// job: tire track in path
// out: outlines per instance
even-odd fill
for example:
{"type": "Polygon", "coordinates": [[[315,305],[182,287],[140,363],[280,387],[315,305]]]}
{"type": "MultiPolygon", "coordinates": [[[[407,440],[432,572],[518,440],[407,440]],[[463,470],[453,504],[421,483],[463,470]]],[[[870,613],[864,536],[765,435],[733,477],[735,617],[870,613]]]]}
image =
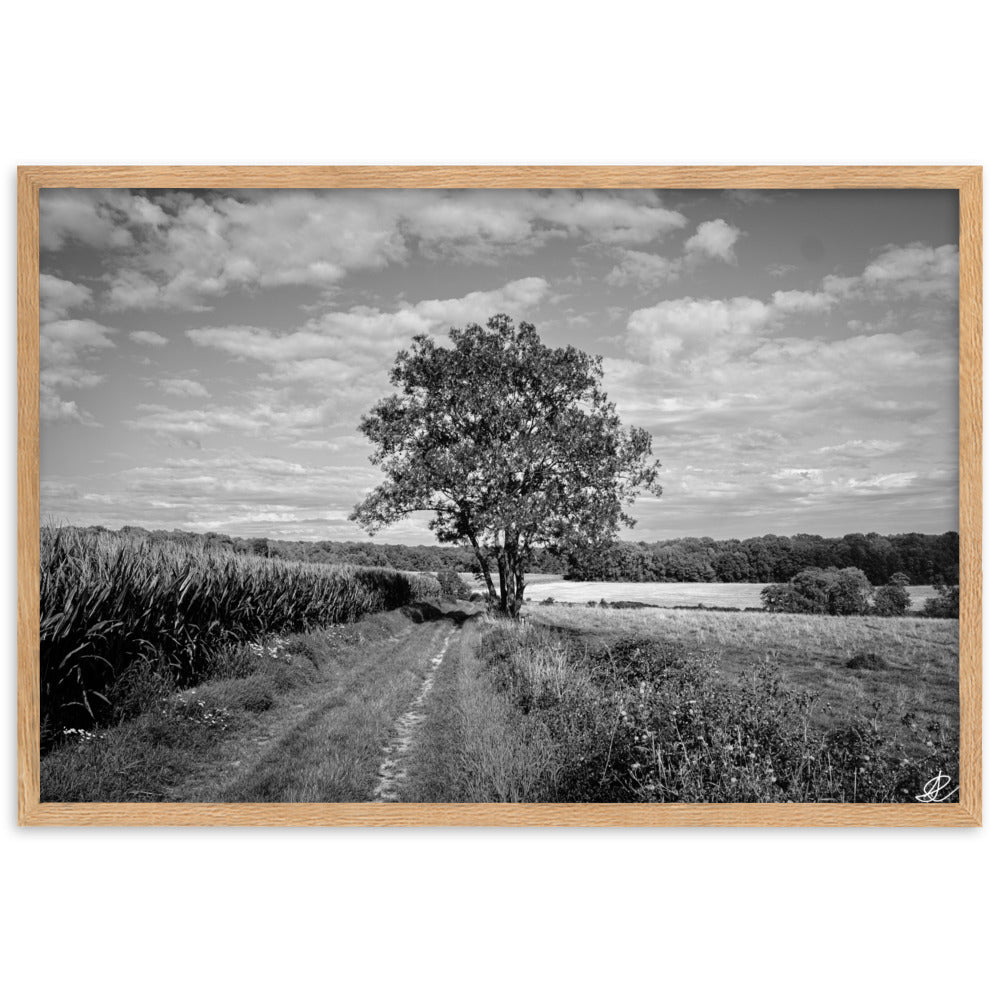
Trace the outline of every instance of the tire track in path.
{"type": "Polygon", "coordinates": [[[449,631],[440,650],[430,661],[428,672],[418,692],[404,713],[396,721],[393,737],[383,751],[383,759],[378,771],[379,777],[373,793],[373,802],[398,802],[401,789],[408,776],[407,765],[417,734],[426,720],[425,703],[433,687],[435,675],[443,660],[451,640],[461,630],[456,628],[449,631]]]}

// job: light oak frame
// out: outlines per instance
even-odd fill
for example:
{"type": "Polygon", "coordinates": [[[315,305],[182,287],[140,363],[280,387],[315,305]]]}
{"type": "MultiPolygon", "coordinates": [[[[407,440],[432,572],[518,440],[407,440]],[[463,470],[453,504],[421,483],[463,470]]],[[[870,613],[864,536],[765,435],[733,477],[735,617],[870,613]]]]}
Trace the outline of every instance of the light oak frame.
{"type": "Polygon", "coordinates": [[[519,166],[311,166],[307,167],[105,166],[25,166],[18,169],[18,367],[18,684],[18,821],[22,825],[437,826],[980,826],[982,814],[982,168],[977,166],[519,166]],[[40,803],[39,787],[39,189],[52,187],[87,188],[696,188],[792,189],[891,188],[954,189],[959,193],[960,309],[960,751],[961,799],[959,803],[863,805],[809,804],[404,804],[400,803],[224,804],[40,803]]]}

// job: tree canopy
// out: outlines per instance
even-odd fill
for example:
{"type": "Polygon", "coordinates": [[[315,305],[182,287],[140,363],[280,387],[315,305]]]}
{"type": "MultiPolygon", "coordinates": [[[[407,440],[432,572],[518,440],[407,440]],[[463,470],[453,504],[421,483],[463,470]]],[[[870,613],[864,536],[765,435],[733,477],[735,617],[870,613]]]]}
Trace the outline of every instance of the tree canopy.
{"type": "Polygon", "coordinates": [[[360,429],[377,446],[371,461],[383,470],[386,479],[357,506],[352,515],[372,532],[416,512],[432,511],[431,527],[440,541],[471,545],[491,596],[505,614],[517,615],[523,598],[524,576],[532,549],[609,544],[621,526],[635,524],[625,509],[643,490],[660,495],[656,479],[659,463],[651,458],[651,437],[645,430],[623,426],[601,386],[601,359],[572,347],[545,347],[533,326],[498,313],[484,327],[475,324],[450,331],[452,347],[438,346],[429,336],[415,336],[409,350],[399,353],[389,376],[398,392],[380,401],[364,418],[360,429]],[[494,587],[490,569],[491,556],[499,569],[499,596],[494,587]]]}

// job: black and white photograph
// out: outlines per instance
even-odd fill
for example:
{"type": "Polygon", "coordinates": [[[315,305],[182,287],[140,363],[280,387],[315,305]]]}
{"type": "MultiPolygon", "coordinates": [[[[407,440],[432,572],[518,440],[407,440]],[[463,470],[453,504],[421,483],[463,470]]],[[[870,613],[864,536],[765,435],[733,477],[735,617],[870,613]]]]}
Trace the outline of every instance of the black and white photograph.
{"type": "Polygon", "coordinates": [[[46,803],[960,803],[959,759],[959,197],[950,189],[100,189],[51,187],[39,193],[41,802],[46,803]]]}

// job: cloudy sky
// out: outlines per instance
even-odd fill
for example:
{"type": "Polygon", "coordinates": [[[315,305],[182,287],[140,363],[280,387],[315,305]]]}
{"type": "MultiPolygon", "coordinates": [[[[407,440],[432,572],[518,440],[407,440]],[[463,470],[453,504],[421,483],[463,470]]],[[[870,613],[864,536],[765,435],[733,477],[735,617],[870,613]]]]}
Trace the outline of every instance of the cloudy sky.
{"type": "MultiPolygon", "coordinates": [[[[549,345],[572,344],[604,357],[605,386],[626,421],[649,429],[662,469],[663,498],[638,502],[634,538],[956,530],[958,434],[957,197],[946,192],[488,191],[89,191],[49,189],[41,194],[41,453],[43,522],[196,530],[302,539],[367,539],[346,515],[379,477],[358,426],[362,413],[390,389],[386,374],[393,357],[417,332],[435,335],[501,311],[533,322],[549,345]]],[[[423,517],[379,533],[375,541],[433,542],[423,517]]]]}

